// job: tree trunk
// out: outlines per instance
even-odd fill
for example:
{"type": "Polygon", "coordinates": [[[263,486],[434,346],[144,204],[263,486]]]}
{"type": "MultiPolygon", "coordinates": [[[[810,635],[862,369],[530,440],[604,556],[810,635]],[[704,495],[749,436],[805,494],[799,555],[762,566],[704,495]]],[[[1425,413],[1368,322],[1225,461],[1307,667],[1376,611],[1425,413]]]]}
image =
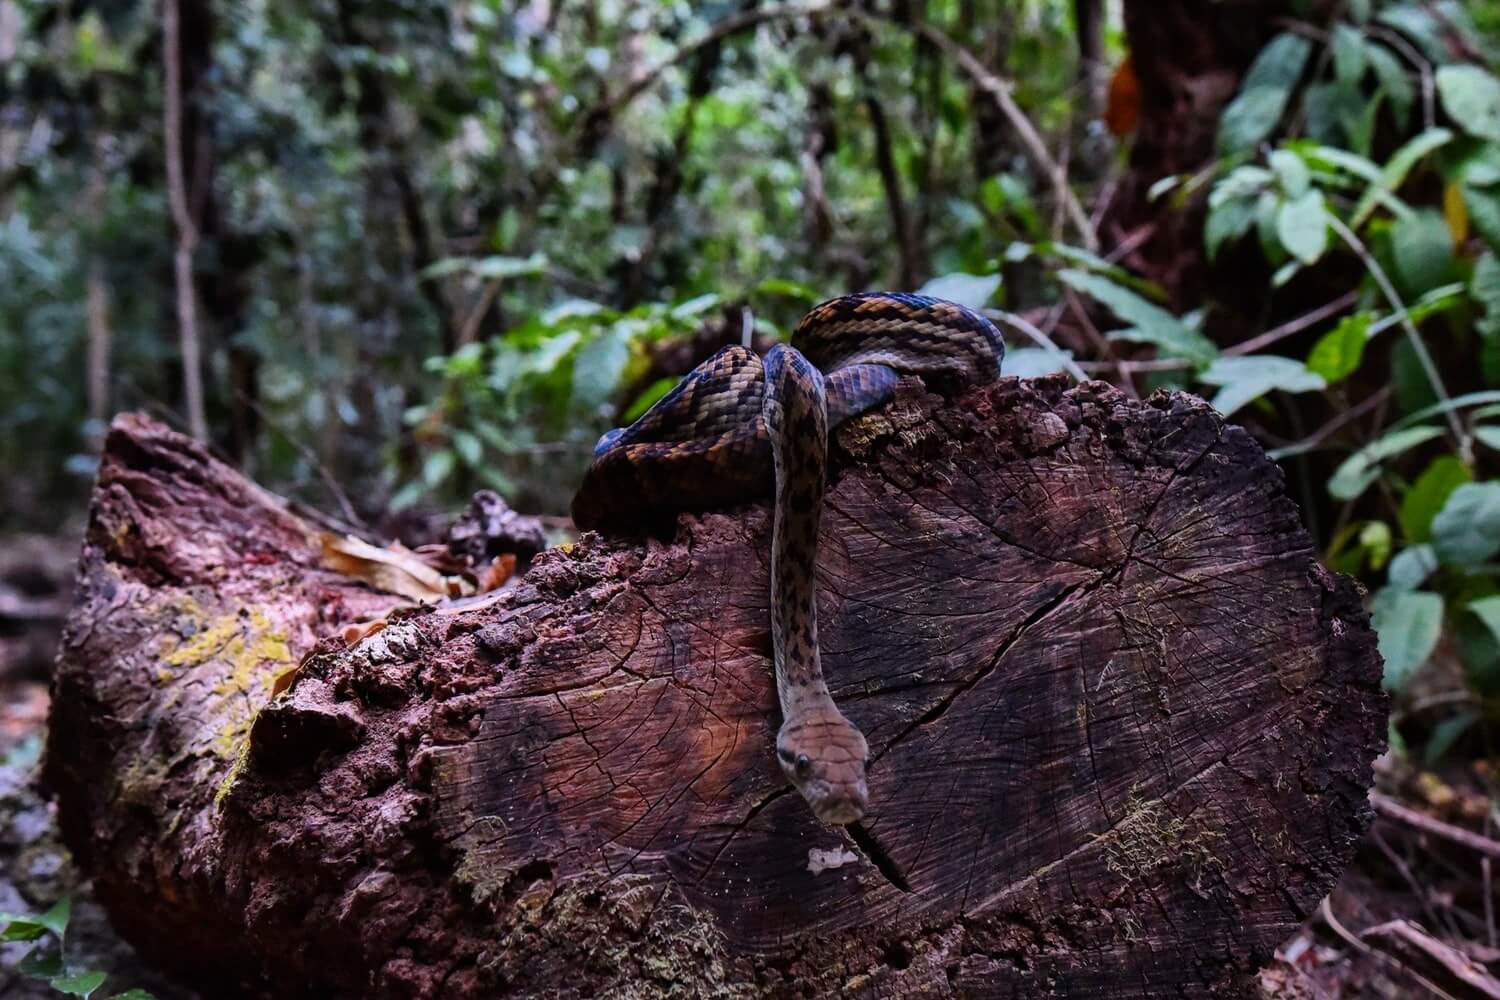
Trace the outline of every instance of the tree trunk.
{"type": "Polygon", "coordinates": [[[1356,585],[1321,568],[1276,470],[1247,435],[1189,396],[1160,395],[1136,404],[1099,382],[1068,390],[1055,378],[981,388],[948,405],[907,382],[892,406],[840,429],[818,567],[821,636],[833,694],[870,739],[872,811],[859,829],[821,828],[781,777],[771,751],[778,718],[769,659],[766,507],[680,517],[671,540],[607,540],[595,534],[540,555],[519,586],[473,608],[416,609],[324,565],[315,530],[189,440],[135,415],[118,418],[108,441],[55,687],[47,769],[66,836],[123,932],[143,953],[215,995],[538,996],[1133,996],[1235,994],[1332,886],[1370,817],[1365,795],[1386,728],[1379,660],[1356,585]],[[381,614],[387,627],[346,647],[340,626],[381,614]]]}
{"type": "MultiPolygon", "coordinates": [[[[1170,198],[1150,199],[1150,187],[1166,175],[1196,173],[1216,156],[1216,133],[1224,108],[1236,94],[1243,74],[1263,46],[1281,29],[1277,19],[1298,16],[1298,5],[1288,0],[1228,0],[1208,5],[1196,0],[1124,0],[1124,20],[1133,71],[1139,83],[1138,127],[1131,146],[1130,164],[1105,220],[1105,244],[1116,245],[1138,232],[1150,233],[1125,260],[1134,270],[1164,285],[1181,311],[1203,304],[1212,278],[1202,247],[1204,197],[1183,210],[1170,198]]],[[[1248,280],[1244,274],[1266,269],[1258,254],[1245,260],[1225,261],[1224,281],[1212,291],[1234,303],[1237,289],[1261,294],[1265,283],[1248,280]]],[[[1314,20],[1325,16],[1329,0],[1316,0],[1303,15],[1314,20]]],[[[1246,303],[1252,316],[1257,302],[1246,303]]]]}

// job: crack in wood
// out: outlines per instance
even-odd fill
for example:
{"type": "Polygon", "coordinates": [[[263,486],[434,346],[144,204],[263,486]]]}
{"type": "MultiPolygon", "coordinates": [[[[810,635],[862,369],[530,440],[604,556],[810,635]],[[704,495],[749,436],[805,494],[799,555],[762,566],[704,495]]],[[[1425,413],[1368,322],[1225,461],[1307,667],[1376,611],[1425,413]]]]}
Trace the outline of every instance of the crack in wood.
{"type": "Polygon", "coordinates": [[[889,741],[872,760],[878,761],[915,730],[936,721],[952,706],[957,699],[989,676],[1008,652],[1025,634],[1030,628],[1048,616],[1080,590],[1095,586],[1101,581],[1096,580],[1088,583],[1077,583],[1066,586],[1055,596],[1029,615],[999,647],[986,665],[967,681],[959,684],[953,691],[916,719],[889,741]]]}
{"type": "Polygon", "coordinates": [[[855,823],[844,827],[850,838],[866,857],[889,883],[902,893],[911,893],[913,889],[898,864],[861,823],[855,823]]]}

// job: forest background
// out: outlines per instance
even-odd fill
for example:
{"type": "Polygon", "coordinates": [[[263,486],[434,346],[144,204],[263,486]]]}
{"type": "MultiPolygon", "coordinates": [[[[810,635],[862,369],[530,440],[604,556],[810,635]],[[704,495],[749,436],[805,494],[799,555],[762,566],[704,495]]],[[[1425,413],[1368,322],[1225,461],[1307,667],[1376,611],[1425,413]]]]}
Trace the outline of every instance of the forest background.
{"type": "Polygon", "coordinates": [[[1389,804],[1346,884],[1288,962],[1361,987],[1395,974],[1339,934],[1405,915],[1444,946],[1500,970],[1489,854],[1433,849],[1394,808],[1500,842],[1495,740],[1500,714],[1500,9],[1498,0],[1024,0],[895,0],[825,4],[309,0],[299,4],[0,0],[0,678],[7,694],[0,746],[18,766],[33,756],[51,650],[98,452],[112,413],[139,408],[209,442],[248,475],[369,535],[422,541],[477,488],[491,488],[565,535],[567,502],[600,432],[631,419],[723,342],[779,340],[816,300],[864,288],[921,289],[988,310],[1007,331],[1010,373],[1106,379],[1136,397],[1162,389],[1192,390],[1250,429],[1281,464],[1328,564],[1366,583],[1395,707],[1378,797],[1389,804]]]}

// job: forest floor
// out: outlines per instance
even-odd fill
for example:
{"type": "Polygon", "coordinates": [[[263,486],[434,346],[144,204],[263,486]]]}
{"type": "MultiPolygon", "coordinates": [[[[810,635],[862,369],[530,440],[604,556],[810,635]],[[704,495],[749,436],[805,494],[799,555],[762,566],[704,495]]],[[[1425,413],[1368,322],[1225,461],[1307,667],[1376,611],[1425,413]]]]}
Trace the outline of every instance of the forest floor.
{"type": "MultiPolygon", "coordinates": [[[[1500,943],[1494,906],[1492,866],[1500,866],[1500,824],[1485,788],[1496,776],[1487,760],[1455,760],[1434,772],[1389,752],[1376,763],[1375,822],[1334,892],[1284,944],[1260,977],[1264,995],[1275,998],[1332,997],[1481,996],[1499,999],[1500,943]]],[[[75,535],[0,537],[0,732],[0,911],[36,912],[65,895],[74,899],[74,918],[68,934],[68,958],[74,965],[109,971],[111,989],[141,985],[163,998],[187,995],[145,969],[113,931],[59,842],[52,808],[33,785],[48,705],[48,676],[68,598],[78,539],[75,535]]],[[[13,970],[27,945],[0,945],[0,995],[24,997],[56,996],[44,984],[20,979],[13,970]]]]}

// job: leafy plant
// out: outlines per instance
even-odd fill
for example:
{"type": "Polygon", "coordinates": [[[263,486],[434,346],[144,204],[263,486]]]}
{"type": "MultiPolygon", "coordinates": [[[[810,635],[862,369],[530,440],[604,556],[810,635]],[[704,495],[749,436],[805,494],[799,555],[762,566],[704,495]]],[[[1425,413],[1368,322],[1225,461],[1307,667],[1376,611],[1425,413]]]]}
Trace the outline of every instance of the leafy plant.
{"type": "MultiPolygon", "coordinates": [[[[71,916],[71,900],[64,898],[40,915],[23,915],[0,913],[0,942],[39,942],[17,963],[16,970],[21,975],[44,982],[59,993],[89,1000],[108,978],[103,971],[71,968],[63,957],[66,933],[71,916]]],[[[113,1000],[152,1000],[152,994],[138,987],[110,995],[113,1000]]]]}

